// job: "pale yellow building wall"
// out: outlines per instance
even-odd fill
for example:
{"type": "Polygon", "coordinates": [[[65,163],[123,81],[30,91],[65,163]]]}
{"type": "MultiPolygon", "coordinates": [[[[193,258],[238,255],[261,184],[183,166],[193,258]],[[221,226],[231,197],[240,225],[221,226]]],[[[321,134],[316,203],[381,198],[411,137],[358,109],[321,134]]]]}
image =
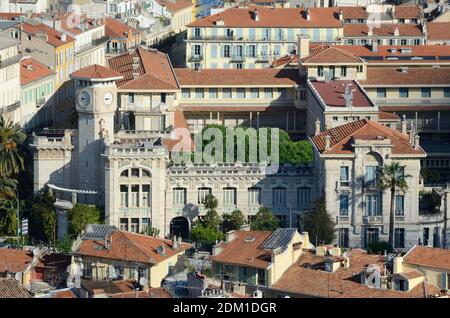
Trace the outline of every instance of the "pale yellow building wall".
{"type": "MultiPolygon", "coordinates": [[[[424,266],[420,266],[406,263],[407,262],[403,262],[403,272],[409,272],[407,271],[417,270],[423,273],[425,278],[427,279],[429,283],[433,284],[439,287],[441,287],[441,275],[444,273],[448,275],[450,275],[450,269],[446,270],[428,267],[424,266]]],[[[449,288],[447,285],[447,289],[449,288]]]]}
{"type": "Polygon", "coordinates": [[[169,268],[170,266],[174,266],[177,262],[179,257],[183,255],[184,254],[184,250],[180,250],[180,252],[155,265],[150,268],[149,284],[151,288],[161,287],[161,283],[164,278],[169,274],[169,268]]]}

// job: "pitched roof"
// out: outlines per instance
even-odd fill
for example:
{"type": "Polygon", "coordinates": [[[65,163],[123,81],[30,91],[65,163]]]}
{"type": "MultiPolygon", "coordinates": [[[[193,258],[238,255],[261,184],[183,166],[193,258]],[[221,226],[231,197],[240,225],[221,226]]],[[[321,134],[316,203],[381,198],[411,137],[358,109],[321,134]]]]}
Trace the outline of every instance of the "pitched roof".
{"type": "Polygon", "coordinates": [[[21,60],[20,65],[21,65],[20,70],[20,81],[22,86],[26,85],[52,75],[55,73],[44,65],[31,57],[21,60]]]}
{"type": "Polygon", "coordinates": [[[228,85],[233,86],[243,85],[245,86],[254,85],[275,86],[280,85],[287,86],[296,85],[300,82],[298,71],[297,69],[229,69],[202,69],[198,71],[186,68],[174,69],[180,86],[217,86],[228,85]]]}
{"type": "Polygon", "coordinates": [[[317,255],[310,251],[304,251],[295,264],[291,266],[286,270],[278,281],[271,285],[269,289],[306,296],[319,297],[344,298],[421,298],[426,297],[425,293],[425,289],[423,284],[427,284],[428,295],[432,295],[439,292],[439,288],[426,282],[419,284],[412,290],[407,292],[392,290],[385,290],[370,288],[360,283],[360,274],[369,264],[375,264],[382,268],[384,264],[383,256],[373,255],[351,251],[349,252],[350,266],[348,269],[341,267],[334,272],[330,272],[324,271],[324,261],[327,257],[317,255]]]}
{"type": "Polygon", "coordinates": [[[352,53],[335,46],[330,46],[332,47],[328,47],[321,49],[317,49],[312,52],[310,50],[310,55],[302,59],[302,63],[318,63],[320,64],[325,62],[338,63],[362,63],[362,60],[356,55],[352,53]]]}
{"type": "Polygon", "coordinates": [[[67,290],[56,291],[52,292],[52,297],[50,298],[57,298],[61,299],[66,298],[78,298],[72,291],[67,289],[67,290]]]}
{"type": "Polygon", "coordinates": [[[83,29],[82,29],[78,27],[74,27],[73,24],[67,22],[71,21],[70,18],[71,13],[62,13],[53,18],[55,19],[59,19],[61,22],[61,27],[66,31],[72,34],[77,35],[87,31],[92,30],[101,26],[103,22],[99,19],[88,18],[82,17],[80,23],[77,23],[77,25],[81,25],[82,22],[83,26],[83,29]]]}
{"type": "Polygon", "coordinates": [[[117,84],[119,88],[128,89],[134,89],[141,90],[145,89],[152,90],[171,90],[178,89],[178,83],[173,70],[169,57],[164,53],[154,50],[146,50],[138,47],[132,54],[128,52],[118,56],[109,59],[109,67],[123,76],[123,79],[118,81],[117,84]],[[134,70],[134,61],[135,59],[137,68],[134,70]],[[134,73],[139,74],[135,79],[134,73]]]}
{"type": "Polygon", "coordinates": [[[396,120],[396,121],[400,120],[399,116],[397,114],[383,111],[380,111],[378,117],[379,120],[388,120],[388,121],[392,120],[396,120]]]}
{"type": "Polygon", "coordinates": [[[47,43],[53,46],[58,47],[74,41],[74,38],[69,35],[66,35],[48,26],[43,23],[36,24],[32,24],[25,22],[21,24],[22,29],[25,33],[30,34],[35,36],[39,34],[43,34],[47,35],[47,43]],[[67,37],[63,42],[63,36],[67,37]]]}
{"type": "Polygon", "coordinates": [[[0,273],[3,273],[7,271],[10,273],[14,273],[21,272],[30,264],[33,259],[33,253],[27,250],[13,249],[0,248],[0,273]]]}
{"type": "Polygon", "coordinates": [[[427,38],[429,40],[443,40],[450,41],[450,21],[448,22],[426,22],[427,38]]]}
{"type": "Polygon", "coordinates": [[[353,138],[360,138],[370,140],[374,140],[380,138],[385,138],[391,140],[393,154],[423,155],[425,153],[421,148],[417,149],[414,149],[409,142],[409,137],[395,130],[369,120],[363,119],[358,121],[352,122],[324,131],[317,135],[309,137],[319,152],[323,154],[353,154],[353,138]],[[330,136],[330,149],[325,151],[325,136],[330,136]]]}
{"type": "Polygon", "coordinates": [[[230,242],[226,243],[226,242],[220,244],[221,252],[217,255],[209,257],[210,261],[229,264],[242,265],[255,268],[267,268],[271,262],[271,255],[270,251],[265,250],[260,247],[263,242],[273,233],[269,231],[236,231],[234,239],[230,242]]]}
{"type": "Polygon", "coordinates": [[[431,247],[418,246],[416,245],[410,249],[404,257],[404,263],[435,268],[442,269],[448,271],[450,270],[450,250],[448,249],[435,248],[431,247]]]}
{"type": "Polygon", "coordinates": [[[307,20],[307,9],[297,8],[272,8],[256,6],[251,5],[247,7],[233,7],[216,14],[205,17],[195,21],[187,25],[189,27],[210,27],[217,26],[217,21],[223,21],[225,27],[250,27],[254,28],[263,27],[307,27],[311,28],[320,27],[336,28],[341,27],[341,21],[339,20],[337,8],[309,8],[310,16],[310,20],[307,20]],[[258,22],[253,17],[253,12],[257,8],[258,16],[258,22]]]}
{"type": "Polygon", "coordinates": [[[397,19],[409,19],[416,18],[416,19],[420,18],[421,13],[422,9],[418,6],[395,6],[395,10],[393,13],[393,17],[397,19]]]}
{"type": "Polygon", "coordinates": [[[310,82],[314,89],[328,107],[346,107],[346,102],[343,96],[347,85],[352,92],[353,90],[353,96],[352,107],[374,107],[374,105],[367,95],[365,93],[361,87],[354,81],[346,80],[332,80],[328,82],[318,81],[312,81],[310,82]]]}
{"type": "Polygon", "coordinates": [[[16,279],[12,278],[0,278],[0,298],[31,298],[30,294],[16,279]]]}
{"type": "Polygon", "coordinates": [[[83,68],[71,74],[72,79],[73,78],[86,79],[101,79],[118,78],[122,78],[122,75],[120,73],[103,66],[95,64],[96,65],[91,65],[83,68]]]}
{"type": "MultiPolygon", "coordinates": [[[[401,24],[403,23],[396,24],[390,23],[392,24],[382,24],[372,28],[373,35],[382,37],[393,36],[395,35],[395,31],[398,27],[399,36],[424,36],[421,26],[416,24],[401,24]]],[[[364,37],[368,36],[369,28],[368,24],[346,24],[343,28],[344,37],[364,37]]]]}
{"type": "Polygon", "coordinates": [[[81,243],[74,253],[78,255],[86,255],[88,256],[139,262],[150,264],[154,265],[191,247],[191,245],[187,243],[182,243],[180,249],[176,250],[172,248],[172,241],[145,235],[123,231],[116,229],[110,234],[111,242],[109,248],[105,247],[105,239],[82,239],[81,243]],[[156,249],[160,246],[164,246],[165,250],[165,254],[163,255],[158,253],[156,249]]]}
{"type": "Polygon", "coordinates": [[[184,0],[156,0],[160,5],[166,7],[166,9],[170,12],[175,13],[184,9],[192,7],[194,5],[192,2],[184,0]]]}
{"type": "Polygon", "coordinates": [[[0,12],[0,20],[18,20],[21,16],[25,16],[25,13],[12,13],[0,12]]]}
{"type": "Polygon", "coordinates": [[[352,7],[339,7],[342,12],[343,19],[364,19],[364,20],[368,18],[368,13],[364,7],[359,6],[356,6],[352,7]]]}
{"type": "Polygon", "coordinates": [[[444,84],[445,85],[450,83],[450,68],[428,68],[423,67],[419,68],[409,68],[405,69],[395,68],[367,68],[367,79],[359,82],[363,85],[427,85],[440,85],[444,84]]]}
{"type": "Polygon", "coordinates": [[[113,18],[108,17],[106,18],[105,19],[105,33],[112,38],[127,38],[128,36],[128,32],[132,31],[130,32],[133,34],[137,33],[138,31],[134,28],[123,23],[118,20],[113,18]]]}

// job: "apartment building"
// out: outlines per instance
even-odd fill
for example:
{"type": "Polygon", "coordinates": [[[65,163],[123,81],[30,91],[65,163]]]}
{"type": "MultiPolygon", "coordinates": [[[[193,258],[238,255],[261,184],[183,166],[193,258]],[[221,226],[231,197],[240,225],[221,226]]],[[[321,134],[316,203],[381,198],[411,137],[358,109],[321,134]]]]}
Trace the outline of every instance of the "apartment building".
{"type": "Polygon", "coordinates": [[[246,69],[242,70],[232,69],[175,69],[175,73],[182,91],[177,94],[177,109],[183,110],[190,132],[198,132],[209,124],[221,124],[231,127],[242,125],[255,128],[264,127],[278,127],[294,135],[304,135],[306,102],[305,91],[299,91],[300,78],[297,70],[255,69],[246,69]]]}
{"type": "Polygon", "coordinates": [[[226,240],[214,246],[212,254],[208,259],[212,262],[213,276],[216,282],[223,282],[225,289],[232,290],[237,293],[245,295],[251,295],[256,289],[264,294],[269,286],[278,281],[285,271],[300,258],[305,251],[314,248],[309,241],[308,233],[304,232],[303,234],[298,233],[296,229],[288,228],[279,228],[274,231],[251,231],[247,230],[231,231],[226,233],[226,240]]]}
{"type": "Polygon", "coordinates": [[[48,127],[52,125],[55,100],[54,101],[55,72],[47,68],[46,66],[30,57],[25,57],[20,62],[21,103],[20,112],[20,120],[18,123],[28,132],[44,127],[48,127]]]}
{"type": "Polygon", "coordinates": [[[6,36],[7,35],[0,34],[0,114],[6,118],[15,122],[20,122],[20,70],[20,65],[19,42],[6,36]]]}
{"type": "Polygon", "coordinates": [[[191,246],[191,244],[185,243],[175,237],[171,240],[167,240],[141,234],[123,231],[113,226],[105,225],[91,224],[86,227],[84,234],[77,238],[72,249],[73,257],[72,262],[72,266],[82,266],[83,271],[82,278],[95,281],[100,280],[104,280],[111,277],[127,280],[134,280],[138,283],[143,276],[148,281],[148,287],[160,287],[163,280],[180,260],[179,259],[191,246]]]}
{"type": "Polygon", "coordinates": [[[188,25],[186,66],[192,68],[266,68],[274,60],[285,55],[297,52],[296,45],[296,34],[304,34],[310,36],[311,41],[318,42],[337,43],[342,34],[342,22],[339,18],[337,8],[312,8],[308,9],[294,8],[270,8],[264,7],[251,6],[231,8],[221,12],[198,20],[188,25]]]}
{"type": "Polygon", "coordinates": [[[141,40],[141,36],[139,32],[134,28],[125,24],[120,21],[116,19],[107,17],[105,20],[105,33],[109,38],[106,48],[106,54],[110,56],[125,53],[129,49],[134,49],[140,44],[141,40]]]}

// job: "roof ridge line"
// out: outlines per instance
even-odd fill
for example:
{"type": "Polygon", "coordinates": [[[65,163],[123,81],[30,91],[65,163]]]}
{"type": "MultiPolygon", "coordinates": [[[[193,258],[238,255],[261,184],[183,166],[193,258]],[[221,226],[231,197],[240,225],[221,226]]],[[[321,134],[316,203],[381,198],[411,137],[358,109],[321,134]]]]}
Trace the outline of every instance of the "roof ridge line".
{"type": "Polygon", "coordinates": [[[150,259],[150,260],[153,264],[157,264],[157,263],[152,257],[148,255],[137,245],[130,239],[120,230],[117,231],[134,246],[137,250],[150,259]]]}

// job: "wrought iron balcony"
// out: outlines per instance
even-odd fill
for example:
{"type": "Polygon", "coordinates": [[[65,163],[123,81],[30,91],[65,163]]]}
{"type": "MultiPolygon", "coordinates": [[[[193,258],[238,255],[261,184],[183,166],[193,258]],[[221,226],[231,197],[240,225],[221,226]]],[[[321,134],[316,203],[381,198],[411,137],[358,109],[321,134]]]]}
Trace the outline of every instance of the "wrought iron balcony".
{"type": "Polygon", "coordinates": [[[202,55],[194,54],[195,55],[191,55],[188,60],[190,61],[188,62],[199,62],[203,60],[203,56],[202,55]]]}

